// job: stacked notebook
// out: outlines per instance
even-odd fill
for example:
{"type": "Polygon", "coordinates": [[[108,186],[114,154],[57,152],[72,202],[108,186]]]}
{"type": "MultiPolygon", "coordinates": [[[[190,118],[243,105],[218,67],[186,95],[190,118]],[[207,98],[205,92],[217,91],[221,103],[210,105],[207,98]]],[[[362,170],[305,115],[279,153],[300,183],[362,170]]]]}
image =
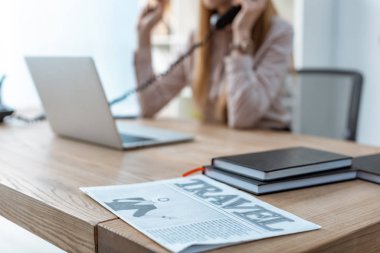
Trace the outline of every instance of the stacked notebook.
{"type": "Polygon", "coordinates": [[[353,168],[358,171],[357,172],[357,176],[360,180],[361,179],[375,183],[380,184],[380,154],[366,156],[355,158],[353,162],[353,168]]]}
{"type": "Polygon", "coordinates": [[[204,174],[212,178],[235,187],[258,195],[268,193],[299,188],[338,182],[355,179],[358,176],[356,170],[351,168],[352,164],[352,157],[342,155],[335,153],[301,147],[291,148],[255,153],[224,157],[214,158],[211,166],[206,166],[204,174]]]}

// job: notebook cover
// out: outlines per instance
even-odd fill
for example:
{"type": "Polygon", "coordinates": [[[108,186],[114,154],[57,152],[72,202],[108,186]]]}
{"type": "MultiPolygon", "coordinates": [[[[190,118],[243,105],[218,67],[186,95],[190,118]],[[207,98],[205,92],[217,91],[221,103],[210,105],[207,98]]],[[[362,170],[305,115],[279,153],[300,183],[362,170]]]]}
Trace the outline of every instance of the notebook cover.
{"type": "Polygon", "coordinates": [[[353,167],[358,170],[373,174],[380,176],[380,154],[376,154],[374,155],[365,156],[354,158],[353,161],[353,167]]]}
{"type": "Polygon", "coordinates": [[[292,181],[297,180],[307,179],[315,177],[319,177],[329,175],[333,175],[350,172],[355,171],[355,169],[349,167],[330,171],[318,172],[310,174],[295,176],[269,181],[263,181],[244,176],[233,173],[218,169],[218,168],[211,166],[205,166],[205,170],[203,174],[207,175],[207,171],[209,170],[213,170],[226,176],[233,177],[243,181],[248,182],[260,187],[260,186],[276,184],[277,183],[283,183],[292,181]]]}
{"type": "Polygon", "coordinates": [[[265,172],[270,172],[299,167],[341,160],[352,159],[351,157],[325,151],[302,147],[294,147],[296,148],[291,148],[269,151],[254,153],[223,157],[215,158],[212,161],[213,164],[215,160],[219,160],[244,167],[259,170],[265,172]]]}

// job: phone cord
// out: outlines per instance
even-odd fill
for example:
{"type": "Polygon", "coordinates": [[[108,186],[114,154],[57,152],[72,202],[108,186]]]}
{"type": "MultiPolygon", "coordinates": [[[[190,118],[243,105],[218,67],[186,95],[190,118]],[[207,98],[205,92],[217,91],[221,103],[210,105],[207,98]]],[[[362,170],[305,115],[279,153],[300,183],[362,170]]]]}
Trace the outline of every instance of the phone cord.
{"type": "Polygon", "coordinates": [[[184,53],[173,63],[169,66],[168,70],[160,74],[156,75],[154,75],[149,78],[143,83],[137,87],[130,90],[129,90],[119,97],[115,99],[108,103],[111,107],[125,100],[130,96],[136,93],[138,93],[146,89],[152,85],[157,81],[168,75],[170,73],[187,58],[192,55],[195,50],[207,44],[210,40],[215,31],[213,28],[207,35],[205,39],[204,40],[194,44],[184,53]]]}
{"type": "Polygon", "coordinates": [[[22,122],[26,124],[32,124],[44,121],[45,119],[46,121],[46,117],[44,113],[41,113],[36,116],[32,117],[27,117],[19,115],[11,115],[7,117],[6,116],[6,120],[13,120],[22,122]]]}
{"type": "MultiPolygon", "coordinates": [[[[170,73],[180,64],[186,59],[193,54],[195,50],[207,44],[210,40],[216,29],[211,29],[204,40],[194,44],[183,54],[173,63],[169,66],[168,70],[158,75],[153,76],[148,79],[141,85],[124,93],[123,95],[113,100],[108,105],[113,106],[125,100],[130,96],[136,93],[138,93],[146,89],[152,85],[158,80],[166,76],[170,73]]],[[[46,119],[45,113],[41,113],[41,114],[37,116],[32,118],[28,118],[23,116],[16,115],[12,115],[7,118],[13,119],[29,124],[37,123],[46,119]]]]}

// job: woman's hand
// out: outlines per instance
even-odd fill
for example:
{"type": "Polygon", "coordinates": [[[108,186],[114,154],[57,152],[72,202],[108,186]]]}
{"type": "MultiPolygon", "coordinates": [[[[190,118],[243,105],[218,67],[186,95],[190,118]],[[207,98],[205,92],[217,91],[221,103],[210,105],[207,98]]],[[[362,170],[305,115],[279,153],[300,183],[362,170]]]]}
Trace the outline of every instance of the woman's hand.
{"type": "Polygon", "coordinates": [[[156,6],[152,6],[148,4],[143,10],[139,18],[138,24],[139,46],[142,47],[150,47],[150,38],[151,32],[156,25],[162,20],[164,14],[164,10],[168,0],[158,0],[156,6]]]}
{"type": "Polygon", "coordinates": [[[251,38],[251,32],[253,27],[258,19],[265,8],[267,4],[267,0],[233,0],[234,4],[240,4],[242,7],[242,9],[234,20],[232,25],[233,35],[233,45],[239,45],[250,42],[251,38]]]}

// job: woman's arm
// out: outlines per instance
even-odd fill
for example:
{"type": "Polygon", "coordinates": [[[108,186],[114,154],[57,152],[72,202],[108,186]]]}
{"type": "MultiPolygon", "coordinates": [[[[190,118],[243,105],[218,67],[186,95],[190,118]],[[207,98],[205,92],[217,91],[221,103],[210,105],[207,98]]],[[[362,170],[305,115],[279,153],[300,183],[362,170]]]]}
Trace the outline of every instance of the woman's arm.
{"type": "MultiPolygon", "coordinates": [[[[175,69],[165,77],[158,80],[151,86],[139,93],[138,97],[141,109],[141,116],[146,117],[152,117],[170,101],[179,94],[182,89],[188,84],[187,74],[188,70],[186,61],[181,63],[181,64],[175,67],[175,69]]],[[[145,81],[154,75],[154,72],[152,66],[152,61],[151,50],[139,48],[135,54],[135,68],[138,85],[142,85],[145,81]]]]}
{"type": "Polygon", "coordinates": [[[254,63],[254,59],[251,55],[235,53],[225,59],[226,67],[228,103],[228,123],[230,127],[239,128],[252,128],[257,124],[270,107],[277,95],[280,89],[283,84],[288,72],[289,60],[292,50],[293,32],[290,26],[286,28],[273,40],[256,70],[253,69],[254,63]]]}
{"type": "MultiPolygon", "coordinates": [[[[153,85],[142,91],[138,95],[141,111],[141,115],[144,117],[152,117],[162,108],[185,87],[188,82],[186,72],[185,61],[179,65],[168,75],[156,81],[153,85]]],[[[143,11],[139,19],[138,32],[139,35],[138,48],[135,54],[135,69],[137,82],[139,86],[143,85],[145,81],[149,79],[155,75],[152,65],[151,44],[151,32],[154,27],[162,18],[165,4],[168,1],[164,0],[160,0],[155,8],[147,6],[143,11]]]]}

